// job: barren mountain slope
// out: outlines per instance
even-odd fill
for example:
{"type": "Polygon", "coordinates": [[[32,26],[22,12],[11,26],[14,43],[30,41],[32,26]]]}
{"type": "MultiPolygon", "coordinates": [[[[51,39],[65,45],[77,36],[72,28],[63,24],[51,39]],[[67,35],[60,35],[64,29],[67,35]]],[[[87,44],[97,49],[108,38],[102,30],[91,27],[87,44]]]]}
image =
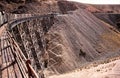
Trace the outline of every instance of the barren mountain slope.
{"type": "Polygon", "coordinates": [[[120,5],[91,5],[94,7],[98,9],[103,12],[109,12],[107,13],[111,12],[116,13],[120,13],[120,8],[119,10],[120,6],[120,5]]]}
{"type": "Polygon", "coordinates": [[[85,9],[91,12],[96,13],[120,13],[119,6],[120,8],[120,5],[95,5],[85,4],[73,2],[69,2],[65,0],[39,0],[41,1],[37,0],[10,0],[12,1],[8,0],[8,3],[7,0],[6,1],[2,0],[1,2],[0,0],[0,9],[1,7],[0,11],[4,10],[4,11],[12,13],[20,13],[18,14],[25,13],[39,13],[44,12],[44,13],[46,12],[47,13],[55,11],[53,12],[59,12],[59,8],[57,7],[62,6],[63,6],[66,11],[68,8],[71,9],[73,8],[69,6],[72,6],[74,5],[75,8],[77,6],[79,8],[85,9]],[[59,4],[60,2],[60,6],[59,4]]]}
{"type": "Polygon", "coordinates": [[[101,14],[94,13],[95,16],[100,19],[106,22],[107,23],[108,23],[113,26],[117,28],[119,31],[120,29],[120,14],[105,14],[99,13],[101,14]]]}
{"type": "MultiPolygon", "coordinates": [[[[50,50],[59,55],[58,57],[60,57],[59,59],[55,59],[53,58],[54,54],[52,55],[51,51],[50,53],[50,57],[57,61],[59,63],[55,64],[51,69],[55,71],[53,72],[64,73],[74,69],[84,66],[92,62],[96,62],[97,60],[102,61],[106,60],[105,59],[114,57],[120,55],[120,35],[118,31],[108,24],[101,21],[93,15],[87,11],[83,10],[84,9],[81,9],[77,10],[71,14],[60,15],[57,17],[56,18],[54,26],[49,30],[47,38],[49,42],[50,40],[50,44],[48,44],[48,51],[50,50]],[[51,35],[55,35],[53,37],[49,36],[51,35]],[[54,40],[52,42],[52,39],[56,39],[54,40]]],[[[54,61],[50,60],[51,65],[54,63],[52,62],[54,61]]]]}
{"type": "Polygon", "coordinates": [[[79,5],[77,6],[83,9],[85,9],[93,13],[120,13],[120,8],[119,10],[120,5],[99,5],[89,4],[75,3],[73,4],[79,5]]]}

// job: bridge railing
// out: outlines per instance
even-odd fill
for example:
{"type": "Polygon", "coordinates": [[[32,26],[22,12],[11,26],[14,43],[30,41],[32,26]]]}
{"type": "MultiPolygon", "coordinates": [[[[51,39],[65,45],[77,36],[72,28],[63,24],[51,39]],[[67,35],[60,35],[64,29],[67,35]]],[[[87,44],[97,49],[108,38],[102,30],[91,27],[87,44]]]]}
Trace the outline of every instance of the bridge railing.
{"type": "MultiPolygon", "coordinates": [[[[30,75],[28,74],[31,73],[34,78],[39,78],[38,74],[36,72],[30,64],[31,63],[27,62],[28,60],[24,55],[20,48],[16,42],[12,37],[11,33],[9,32],[7,32],[8,36],[10,39],[9,38],[9,43],[10,43],[14,46],[12,47],[16,50],[13,52],[13,55],[15,55],[16,62],[18,63],[20,69],[23,69],[21,73],[24,74],[22,75],[26,77],[30,75]],[[26,75],[26,71],[27,73],[28,71],[27,76],[24,75],[26,75]],[[20,65],[20,63],[21,63],[21,64],[20,65]]],[[[28,77],[28,78],[29,78],[30,77],[28,77]]]]}

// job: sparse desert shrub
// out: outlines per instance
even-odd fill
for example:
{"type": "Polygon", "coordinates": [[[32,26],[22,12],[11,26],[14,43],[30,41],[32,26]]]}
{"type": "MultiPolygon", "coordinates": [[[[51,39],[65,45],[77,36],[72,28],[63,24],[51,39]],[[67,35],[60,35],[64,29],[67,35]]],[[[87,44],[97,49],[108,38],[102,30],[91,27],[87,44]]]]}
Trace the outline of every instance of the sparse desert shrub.
{"type": "Polygon", "coordinates": [[[95,70],[98,72],[101,70],[99,69],[95,70]]]}
{"type": "Polygon", "coordinates": [[[86,55],[86,54],[81,48],[80,51],[79,56],[81,56],[85,57],[86,55]]]}
{"type": "Polygon", "coordinates": [[[105,78],[110,78],[107,76],[105,76],[105,78]]]}

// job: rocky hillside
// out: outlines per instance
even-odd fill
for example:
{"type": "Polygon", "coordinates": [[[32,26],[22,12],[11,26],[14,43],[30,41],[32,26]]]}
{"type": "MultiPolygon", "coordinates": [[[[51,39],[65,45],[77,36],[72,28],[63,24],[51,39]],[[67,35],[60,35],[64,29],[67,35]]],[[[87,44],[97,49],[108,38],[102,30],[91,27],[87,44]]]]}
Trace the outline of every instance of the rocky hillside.
{"type": "Polygon", "coordinates": [[[93,5],[93,7],[94,7],[101,11],[101,12],[114,13],[120,13],[120,8],[119,10],[120,5],[93,5]]]}
{"type": "Polygon", "coordinates": [[[92,5],[79,3],[73,2],[69,2],[65,0],[4,0],[0,1],[1,12],[3,10],[7,12],[20,14],[23,13],[39,13],[43,12],[46,13],[55,12],[59,12],[59,8],[61,10],[64,10],[64,12],[67,12],[65,11],[66,9],[68,12],[69,9],[74,10],[77,8],[80,8],[85,9],[93,13],[120,13],[119,7],[120,7],[119,5],[92,5]],[[64,9],[61,8],[61,6],[64,8],[64,9]]]}
{"type": "Polygon", "coordinates": [[[81,9],[85,9],[93,13],[120,13],[120,8],[119,10],[120,5],[97,5],[87,4],[77,3],[73,3],[79,6],[77,7],[83,8],[81,9]]]}
{"type": "Polygon", "coordinates": [[[58,11],[57,6],[58,8],[57,3],[55,0],[5,0],[7,1],[3,0],[1,1],[0,2],[0,9],[1,7],[0,11],[5,11],[9,13],[19,14],[26,13],[39,13],[43,12],[44,13],[48,13],[54,11],[58,11]]]}
{"type": "MultiPolygon", "coordinates": [[[[49,30],[48,35],[50,35],[46,38],[49,38],[50,44],[48,44],[48,49],[51,51],[51,50],[61,56],[62,58],[59,63],[59,59],[57,64],[54,66],[52,68],[53,71],[59,73],[63,73],[68,72],[75,69],[86,65],[90,63],[99,61],[103,61],[108,58],[113,58],[111,57],[119,56],[120,52],[119,50],[120,44],[120,33],[111,26],[108,24],[100,20],[90,13],[89,12],[82,9],[79,9],[77,10],[71,14],[59,15],[61,16],[56,17],[57,20],[53,27],[49,30]],[[53,38],[56,40],[52,41],[53,38]],[[50,49],[52,48],[50,47],[56,47],[54,48],[50,49]],[[52,36],[53,34],[53,37],[52,36]]],[[[50,60],[51,62],[53,61],[51,60],[50,60]]],[[[51,53],[49,54],[52,55],[51,53]]],[[[49,56],[51,57],[53,56],[49,56]]]]}
{"type": "Polygon", "coordinates": [[[93,14],[98,18],[109,24],[113,26],[117,29],[120,30],[120,14],[95,14],[97,13],[93,14]]]}

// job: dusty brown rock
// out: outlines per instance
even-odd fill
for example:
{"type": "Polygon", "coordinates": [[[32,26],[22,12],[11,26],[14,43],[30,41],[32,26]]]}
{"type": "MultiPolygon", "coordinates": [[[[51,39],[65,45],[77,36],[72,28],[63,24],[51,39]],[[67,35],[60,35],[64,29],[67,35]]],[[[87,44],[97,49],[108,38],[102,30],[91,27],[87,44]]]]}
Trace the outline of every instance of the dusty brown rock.
{"type": "Polygon", "coordinates": [[[77,9],[77,7],[74,3],[66,1],[58,1],[58,5],[61,12],[64,14],[68,13],[68,11],[73,11],[77,9]]]}
{"type": "Polygon", "coordinates": [[[27,10],[28,12],[27,7],[23,6],[19,6],[18,8],[11,12],[12,13],[17,14],[21,14],[26,12],[27,10]]]}

